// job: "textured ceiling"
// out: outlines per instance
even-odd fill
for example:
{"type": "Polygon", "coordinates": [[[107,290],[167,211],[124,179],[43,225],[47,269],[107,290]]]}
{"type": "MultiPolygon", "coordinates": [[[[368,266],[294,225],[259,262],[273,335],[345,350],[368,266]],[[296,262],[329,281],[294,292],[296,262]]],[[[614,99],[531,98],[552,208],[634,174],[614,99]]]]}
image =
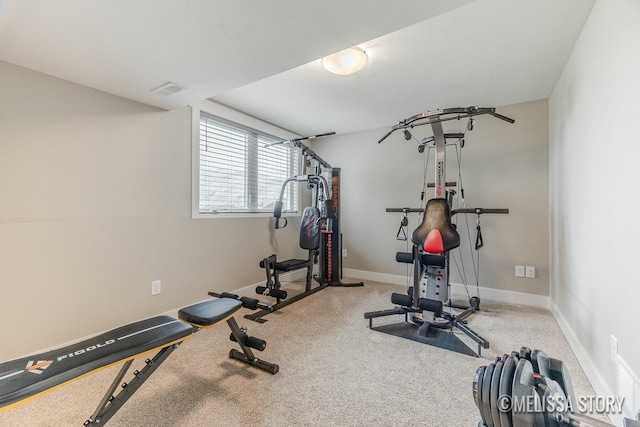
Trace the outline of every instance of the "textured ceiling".
{"type": "Polygon", "coordinates": [[[0,0],[0,59],[73,82],[161,108],[174,109],[209,98],[302,135],[336,130],[341,133],[388,125],[403,118],[432,108],[475,105],[495,106],[548,97],[593,4],[593,0],[362,0],[241,0],[231,1],[217,0],[0,0]],[[356,44],[366,48],[371,60],[361,72],[351,76],[335,76],[321,69],[318,58],[356,44]],[[188,89],[165,98],[149,91],[170,81],[188,89]]]}

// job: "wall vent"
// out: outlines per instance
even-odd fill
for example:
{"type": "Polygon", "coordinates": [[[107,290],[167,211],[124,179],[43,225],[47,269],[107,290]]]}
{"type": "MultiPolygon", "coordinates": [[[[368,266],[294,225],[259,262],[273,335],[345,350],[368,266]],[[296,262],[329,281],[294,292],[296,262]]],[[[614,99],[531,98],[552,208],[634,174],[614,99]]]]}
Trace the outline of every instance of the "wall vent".
{"type": "Polygon", "coordinates": [[[171,82],[169,82],[157,88],[151,90],[151,92],[164,96],[168,96],[187,90],[187,89],[181,86],[171,82]]]}

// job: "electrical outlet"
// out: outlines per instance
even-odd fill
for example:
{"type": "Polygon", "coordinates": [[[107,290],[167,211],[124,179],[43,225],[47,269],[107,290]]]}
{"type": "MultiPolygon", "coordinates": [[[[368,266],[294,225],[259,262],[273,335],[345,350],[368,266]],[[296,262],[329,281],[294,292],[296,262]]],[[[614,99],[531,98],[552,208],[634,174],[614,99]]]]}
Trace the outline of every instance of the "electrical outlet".
{"type": "Polygon", "coordinates": [[[610,335],[610,356],[612,360],[617,361],[618,351],[618,342],[617,338],[613,335],[610,335]]]}
{"type": "Polygon", "coordinates": [[[347,257],[347,250],[348,249],[344,248],[342,250],[342,255],[343,257],[347,257]]]}
{"type": "Polygon", "coordinates": [[[531,266],[526,266],[526,277],[529,278],[535,278],[535,267],[531,266]]]}
{"type": "Polygon", "coordinates": [[[156,295],[161,293],[161,281],[159,280],[155,280],[151,282],[151,296],[156,295]]]}
{"type": "Polygon", "coordinates": [[[521,265],[516,265],[515,268],[515,276],[518,277],[525,277],[525,267],[521,265]]]}

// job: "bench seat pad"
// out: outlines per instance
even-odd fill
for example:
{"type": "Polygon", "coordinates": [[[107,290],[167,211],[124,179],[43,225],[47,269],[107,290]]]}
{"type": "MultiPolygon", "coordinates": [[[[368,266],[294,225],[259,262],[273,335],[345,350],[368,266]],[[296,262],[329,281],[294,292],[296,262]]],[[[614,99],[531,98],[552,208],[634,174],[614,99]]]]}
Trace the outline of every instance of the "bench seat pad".
{"type": "Polygon", "coordinates": [[[221,298],[219,299],[213,299],[186,307],[180,310],[178,314],[180,319],[200,327],[209,327],[231,315],[242,306],[242,301],[231,298],[221,298]]]}
{"type": "MultiPolygon", "coordinates": [[[[284,260],[286,261],[275,262],[274,267],[277,271],[284,272],[292,271],[308,267],[308,266],[312,265],[312,261],[307,260],[295,259],[284,260]]],[[[260,267],[263,268],[265,267],[264,260],[260,261],[260,267]]]]}
{"type": "Polygon", "coordinates": [[[168,316],[158,316],[117,328],[81,342],[54,350],[10,361],[0,364],[0,412],[56,387],[105,367],[136,358],[143,353],[163,348],[171,344],[183,341],[194,333],[197,329],[190,325],[168,316]]]}

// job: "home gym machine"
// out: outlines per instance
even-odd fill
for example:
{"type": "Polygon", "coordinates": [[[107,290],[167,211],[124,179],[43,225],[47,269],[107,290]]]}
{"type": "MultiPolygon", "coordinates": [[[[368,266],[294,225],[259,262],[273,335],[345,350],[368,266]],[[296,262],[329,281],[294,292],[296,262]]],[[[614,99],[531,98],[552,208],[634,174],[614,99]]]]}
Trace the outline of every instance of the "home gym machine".
{"type": "Polygon", "coordinates": [[[333,132],[319,135],[278,142],[269,145],[284,144],[300,149],[303,157],[303,174],[291,177],[285,180],[282,186],[279,198],[275,203],[274,214],[274,229],[286,228],[287,219],[282,217],[283,198],[288,184],[305,183],[311,191],[312,206],[305,208],[301,219],[299,244],[301,248],[308,251],[307,259],[293,259],[278,261],[276,253],[260,261],[260,267],[265,269],[266,283],[255,288],[257,294],[273,297],[276,301],[271,310],[261,310],[244,317],[261,323],[266,321],[263,317],[325,288],[331,286],[350,287],[363,286],[363,282],[351,283],[341,282],[342,270],[342,236],[340,230],[340,169],[333,167],[302,142],[308,139],[334,135],[333,132]],[[289,298],[287,292],[281,288],[280,274],[306,268],[305,291],[289,298]],[[319,264],[318,272],[314,277],[313,270],[315,264],[319,264]],[[318,281],[318,286],[312,287],[312,280],[318,281]]]}
{"type": "MultiPolygon", "coordinates": [[[[459,193],[464,199],[464,190],[461,182],[445,182],[447,140],[455,140],[457,153],[464,145],[465,133],[444,133],[441,122],[468,118],[467,130],[472,131],[475,116],[488,114],[510,123],[515,121],[496,112],[494,108],[469,107],[444,109],[418,114],[400,122],[377,142],[381,143],[394,131],[402,129],[406,140],[414,138],[408,129],[430,123],[434,135],[420,141],[419,152],[427,154],[425,165],[428,164],[428,152],[435,148],[435,183],[426,184],[426,166],[422,197],[422,201],[427,187],[435,187],[435,198],[429,200],[424,208],[388,208],[386,212],[403,212],[401,224],[396,237],[400,240],[407,240],[405,228],[408,224],[408,213],[423,213],[421,224],[412,233],[411,240],[413,245],[411,252],[397,252],[396,261],[413,265],[412,282],[406,294],[392,293],[391,300],[396,306],[392,309],[364,313],[364,317],[369,320],[369,327],[375,330],[474,356],[480,355],[482,348],[489,348],[489,342],[467,326],[466,319],[480,308],[479,287],[479,253],[477,266],[474,260],[476,278],[477,296],[470,297],[465,279],[464,284],[469,300],[469,306],[454,304],[451,299],[449,278],[450,268],[450,250],[460,247],[460,237],[451,216],[459,214],[476,214],[476,253],[483,245],[480,221],[481,214],[507,214],[509,209],[477,208],[459,208],[452,210],[454,196],[459,193]],[[405,315],[405,323],[373,327],[372,319],[396,314],[405,315]],[[472,351],[451,332],[455,326],[477,343],[477,354],[472,351]],[[453,308],[464,310],[458,314],[453,313],[453,308]],[[445,189],[447,187],[458,187],[458,191],[445,189]],[[448,334],[439,332],[448,329],[448,334]],[[449,308],[448,313],[443,307],[449,308]]],[[[462,253],[459,260],[462,264],[462,253]]]]}
{"type": "MultiPolygon", "coordinates": [[[[581,413],[581,409],[587,409],[587,399],[576,398],[569,372],[562,361],[548,356],[541,350],[532,350],[527,347],[521,347],[520,351],[513,351],[495,359],[490,365],[479,367],[474,376],[472,390],[475,403],[482,417],[477,427],[611,427],[611,424],[594,419],[581,413]]],[[[624,427],[640,427],[640,421],[625,418],[623,422],[624,427]]],[[[609,399],[610,407],[620,412],[622,400],[609,399]]]]}

